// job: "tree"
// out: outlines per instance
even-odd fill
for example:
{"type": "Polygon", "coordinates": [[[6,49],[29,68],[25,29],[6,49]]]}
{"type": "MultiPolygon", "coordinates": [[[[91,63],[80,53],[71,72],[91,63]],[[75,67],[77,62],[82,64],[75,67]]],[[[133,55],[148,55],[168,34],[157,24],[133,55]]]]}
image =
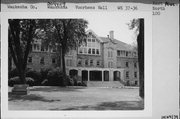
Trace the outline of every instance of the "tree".
{"type": "MultiPolygon", "coordinates": [[[[50,20],[46,20],[41,23],[43,28],[44,28],[45,35],[44,39],[47,39],[44,41],[47,41],[46,44],[57,45],[59,46],[58,51],[61,56],[60,56],[62,63],[62,70],[64,79],[67,79],[66,78],[66,70],[65,59],[65,55],[69,50],[73,49],[77,49],[78,46],[82,43],[86,36],[86,34],[85,30],[87,27],[88,22],[86,20],[82,19],[48,19],[50,20]]],[[[66,85],[64,80],[64,85],[66,85]]]]}
{"type": "Polygon", "coordinates": [[[26,83],[25,76],[25,70],[26,70],[28,54],[30,53],[33,40],[34,37],[36,32],[36,20],[30,19],[9,19],[8,21],[9,25],[8,32],[9,30],[8,36],[8,40],[10,53],[12,57],[14,64],[16,67],[18,72],[19,72],[18,74],[22,84],[24,84],[26,83]]]}
{"type": "Polygon", "coordinates": [[[133,19],[130,24],[128,24],[130,29],[135,29],[135,33],[137,34],[137,40],[138,56],[139,72],[139,84],[140,82],[139,94],[143,99],[144,97],[144,19],[133,19]]]}

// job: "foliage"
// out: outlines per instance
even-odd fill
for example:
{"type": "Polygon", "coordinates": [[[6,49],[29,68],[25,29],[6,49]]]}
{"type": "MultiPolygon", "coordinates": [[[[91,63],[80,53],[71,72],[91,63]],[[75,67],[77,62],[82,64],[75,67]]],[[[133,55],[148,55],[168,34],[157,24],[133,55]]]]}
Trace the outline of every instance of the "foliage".
{"type": "Polygon", "coordinates": [[[40,72],[39,72],[31,69],[27,71],[26,74],[27,77],[30,77],[34,79],[34,85],[40,85],[42,81],[40,72]]]}
{"type": "Polygon", "coordinates": [[[144,98],[144,19],[140,18],[142,19],[134,19],[128,24],[130,29],[135,29],[136,32],[134,33],[138,33],[137,38],[137,43],[138,57],[139,73],[139,87],[140,85],[139,92],[141,93],[139,93],[142,98],[144,98]]]}
{"type": "Polygon", "coordinates": [[[48,68],[44,68],[40,70],[41,78],[41,80],[47,79],[48,73],[50,70],[53,70],[48,68]]]}
{"type": "MultiPolygon", "coordinates": [[[[55,45],[59,46],[58,49],[59,54],[61,58],[63,70],[62,69],[64,79],[66,79],[66,73],[65,58],[65,54],[71,49],[76,49],[84,40],[86,36],[86,34],[85,30],[87,27],[88,22],[86,20],[82,19],[46,19],[48,20],[41,21],[41,25],[44,30],[43,34],[44,36],[44,40],[42,41],[45,41],[44,44],[50,44],[52,48],[55,45]]],[[[65,81],[62,82],[65,83],[65,81]]]]}
{"type": "Polygon", "coordinates": [[[8,78],[12,78],[18,76],[18,70],[15,68],[8,72],[9,74],[8,73],[8,78]]]}
{"type": "Polygon", "coordinates": [[[17,70],[22,83],[25,83],[25,70],[26,70],[28,54],[30,53],[33,40],[37,32],[36,32],[37,27],[36,23],[38,22],[34,19],[9,19],[8,21],[9,25],[8,34],[8,40],[9,46],[8,44],[10,51],[10,56],[12,56],[12,58],[17,70]]]}
{"type": "Polygon", "coordinates": [[[46,85],[53,86],[62,86],[63,84],[63,74],[60,70],[56,69],[53,69],[49,71],[47,75],[48,84],[46,85]]]}
{"type": "MultiPolygon", "coordinates": [[[[13,86],[15,84],[21,84],[21,81],[19,77],[17,75],[16,77],[10,78],[8,82],[9,87],[10,86],[13,86]]],[[[26,77],[25,80],[26,78],[26,82],[29,86],[33,86],[34,84],[34,79],[30,77],[26,77]]]]}

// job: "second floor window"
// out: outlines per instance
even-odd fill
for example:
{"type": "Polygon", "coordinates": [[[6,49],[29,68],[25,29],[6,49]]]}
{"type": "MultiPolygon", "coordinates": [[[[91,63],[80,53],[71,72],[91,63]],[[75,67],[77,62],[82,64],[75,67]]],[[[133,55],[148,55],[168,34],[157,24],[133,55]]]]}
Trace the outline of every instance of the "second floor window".
{"type": "Polygon", "coordinates": [[[134,78],[137,78],[137,72],[134,72],[134,78]]]}
{"type": "Polygon", "coordinates": [[[137,68],[137,63],[135,61],[134,66],[134,68],[137,68]]]}
{"type": "Polygon", "coordinates": [[[126,67],[129,67],[129,62],[126,62],[126,67]]]}

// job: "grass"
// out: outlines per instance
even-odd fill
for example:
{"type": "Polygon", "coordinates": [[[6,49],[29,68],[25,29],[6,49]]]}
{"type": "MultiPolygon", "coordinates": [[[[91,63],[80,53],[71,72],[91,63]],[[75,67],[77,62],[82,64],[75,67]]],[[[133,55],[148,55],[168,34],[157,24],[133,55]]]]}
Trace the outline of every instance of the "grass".
{"type": "Polygon", "coordinates": [[[9,94],[9,99],[8,97],[9,105],[9,110],[140,110],[144,109],[144,102],[138,95],[139,90],[137,89],[133,89],[107,88],[103,88],[71,87],[59,87],[43,86],[41,87],[31,87],[30,89],[30,93],[27,95],[13,95],[10,89],[9,94]]]}

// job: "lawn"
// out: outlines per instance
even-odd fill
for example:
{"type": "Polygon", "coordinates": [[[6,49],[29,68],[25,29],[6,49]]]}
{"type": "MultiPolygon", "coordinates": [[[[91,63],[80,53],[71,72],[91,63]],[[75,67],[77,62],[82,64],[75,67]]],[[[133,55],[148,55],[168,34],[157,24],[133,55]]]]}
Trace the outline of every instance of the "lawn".
{"type": "Polygon", "coordinates": [[[30,93],[27,95],[13,95],[11,92],[11,88],[9,88],[9,110],[142,110],[144,107],[144,101],[138,96],[139,92],[138,94],[139,89],[137,88],[111,88],[79,87],[52,87],[45,86],[41,87],[30,87],[30,93]]]}

